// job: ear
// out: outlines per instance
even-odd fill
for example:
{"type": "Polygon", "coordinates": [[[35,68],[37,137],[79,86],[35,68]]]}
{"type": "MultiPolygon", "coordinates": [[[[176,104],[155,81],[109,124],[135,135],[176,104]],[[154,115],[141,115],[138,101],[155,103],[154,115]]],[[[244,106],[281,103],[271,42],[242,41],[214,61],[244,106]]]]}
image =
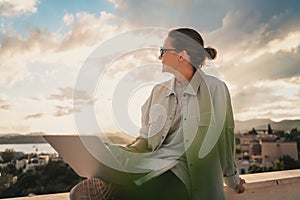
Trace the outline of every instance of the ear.
{"type": "Polygon", "coordinates": [[[187,61],[190,62],[190,57],[187,52],[188,51],[184,50],[182,51],[178,54],[182,59],[187,61]]]}

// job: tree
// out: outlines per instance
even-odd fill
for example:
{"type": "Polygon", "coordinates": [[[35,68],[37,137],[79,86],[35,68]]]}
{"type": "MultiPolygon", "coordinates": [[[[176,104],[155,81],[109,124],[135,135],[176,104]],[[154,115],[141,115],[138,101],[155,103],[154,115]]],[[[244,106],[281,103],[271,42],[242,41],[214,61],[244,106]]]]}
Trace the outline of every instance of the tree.
{"type": "Polygon", "coordinates": [[[258,173],[259,171],[259,166],[255,165],[257,164],[253,164],[249,167],[248,172],[251,173],[258,173]]]}
{"type": "Polygon", "coordinates": [[[3,151],[1,155],[1,156],[3,160],[4,163],[11,162],[14,157],[15,157],[16,153],[13,149],[5,149],[4,153],[3,151]]]}
{"type": "Polygon", "coordinates": [[[257,130],[256,132],[255,128],[252,128],[251,132],[250,130],[249,133],[251,135],[257,135],[257,130]]]}
{"type": "MultiPolygon", "coordinates": [[[[13,179],[13,175],[9,174],[1,174],[0,179],[0,194],[1,192],[1,191],[7,189],[9,187],[10,187],[11,184],[13,179]]],[[[0,196],[1,198],[1,194],[0,196]]]]}
{"type": "MultiPolygon", "coordinates": [[[[17,197],[22,196],[26,196],[30,193],[39,194],[47,194],[61,192],[68,192],[72,187],[83,179],[76,174],[67,164],[62,161],[57,162],[51,161],[45,166],[41,166],[31,170],[29,170],[25,173],[19,174],[16,184],[7,185],[1,190],[0,188],[0,198],[17,197]]],[[[7,181],[5,179],[5,184],[7,181]]]]}
{"type": "Polygon", "coordinates": [[[288,155],[283,155],[285,156],[282,156],[279,160],[283,162],[284,164],[284,169],[287,170],[296,169],[300,168],[300,163],[299,161],[295,161],[293,158],[288,155]]]}
{"type": "Polygon", "coordinates": [[[4,167],[1,169],[1,173],[4,174],[10,174],[14,176],[17,176],[19,173],[19,171],[18,171],[13,163],[10,163],[8,164],[4,167]]]}
{"type": "Polygon", "coordinates": [[[276,160],[275,163],[273,163],[272,169],[275,171],[279,171],[284,170],[285,166],[284,168],[284,163],[281,159],[281,162],[280,160],[276,160]]]}
{"type": "Polygon", "coordinates": [[[299,133],[297,128],[293,128],[292,130],[291,128],[290,134],[293,138],[298,136],[299,134],[300,136],[300,133],[299,133]]]}
{"type": "Polygon", "coordinates": [[[273,131],[270,124],[268,124],[268,134],[273,134],[273,131]]]}

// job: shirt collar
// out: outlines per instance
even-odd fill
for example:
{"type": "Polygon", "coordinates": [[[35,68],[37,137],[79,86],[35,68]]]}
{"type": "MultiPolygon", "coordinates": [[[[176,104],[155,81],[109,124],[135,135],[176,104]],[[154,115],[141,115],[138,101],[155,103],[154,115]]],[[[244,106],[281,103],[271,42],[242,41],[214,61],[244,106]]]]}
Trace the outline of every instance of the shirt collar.
{"type": "Polygon", "coordinates": [[[192,78],[185,91],[185,93],[187,93],[191,95],[197,95],[197,92],[201,83],[203,80],[205,75],[203,71],[200,68],[196,70],[192,78]]]}
{"type": "Polygon", "coordinates": [[[171,95],[172,94],[176,95],[175,94],[175,81],[176,81],[175,77],[173,78],[169,81],[165,83],[167,84],[164,84],[167,89],[166,96],[167,97],[171,95]]]}
{"type": "MultiPolygon", "coordinates": [[[[199,87],[204,78],[205,74],[200,68],[196,70],[191,80],[187,86],[184,92],[191,95],[196,95],[199,87]]],[[[171,95],[171,94],[175,94],[175,81],[176,81],[175,77],[169,81],[164,84],[167,89],[166,95],[165,96],[167,97],[171,95]]]]}

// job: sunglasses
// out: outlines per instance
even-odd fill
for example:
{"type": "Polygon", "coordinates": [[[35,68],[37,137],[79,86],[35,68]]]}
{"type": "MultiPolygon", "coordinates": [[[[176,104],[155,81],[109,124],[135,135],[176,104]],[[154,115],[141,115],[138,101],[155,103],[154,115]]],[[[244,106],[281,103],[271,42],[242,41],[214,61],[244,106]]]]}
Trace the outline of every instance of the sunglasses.
{"type": "Polygon", "coordinates": [[[168,51],[176,51],[176,49],[166,48],[164,48],[160,47],[160,57],[161,57],[168,51]]]}

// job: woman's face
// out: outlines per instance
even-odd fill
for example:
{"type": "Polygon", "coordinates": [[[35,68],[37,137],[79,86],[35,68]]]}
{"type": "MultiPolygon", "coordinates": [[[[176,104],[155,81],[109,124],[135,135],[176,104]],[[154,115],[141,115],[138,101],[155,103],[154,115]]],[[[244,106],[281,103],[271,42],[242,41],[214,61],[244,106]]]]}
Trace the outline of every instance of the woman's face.
{"type": "Polygon", "coordinates": [[[175,51],[175,49],[172,44],[172,38],[168,37],[164,42],[163,47],[162,45],[163,53],[159,58],[161,60],[162,64],[162,72],[168,72],[174,74],[174,69],[176,72],[179,66],[178,67],[178,62],[179,56],[175,51]]]}

